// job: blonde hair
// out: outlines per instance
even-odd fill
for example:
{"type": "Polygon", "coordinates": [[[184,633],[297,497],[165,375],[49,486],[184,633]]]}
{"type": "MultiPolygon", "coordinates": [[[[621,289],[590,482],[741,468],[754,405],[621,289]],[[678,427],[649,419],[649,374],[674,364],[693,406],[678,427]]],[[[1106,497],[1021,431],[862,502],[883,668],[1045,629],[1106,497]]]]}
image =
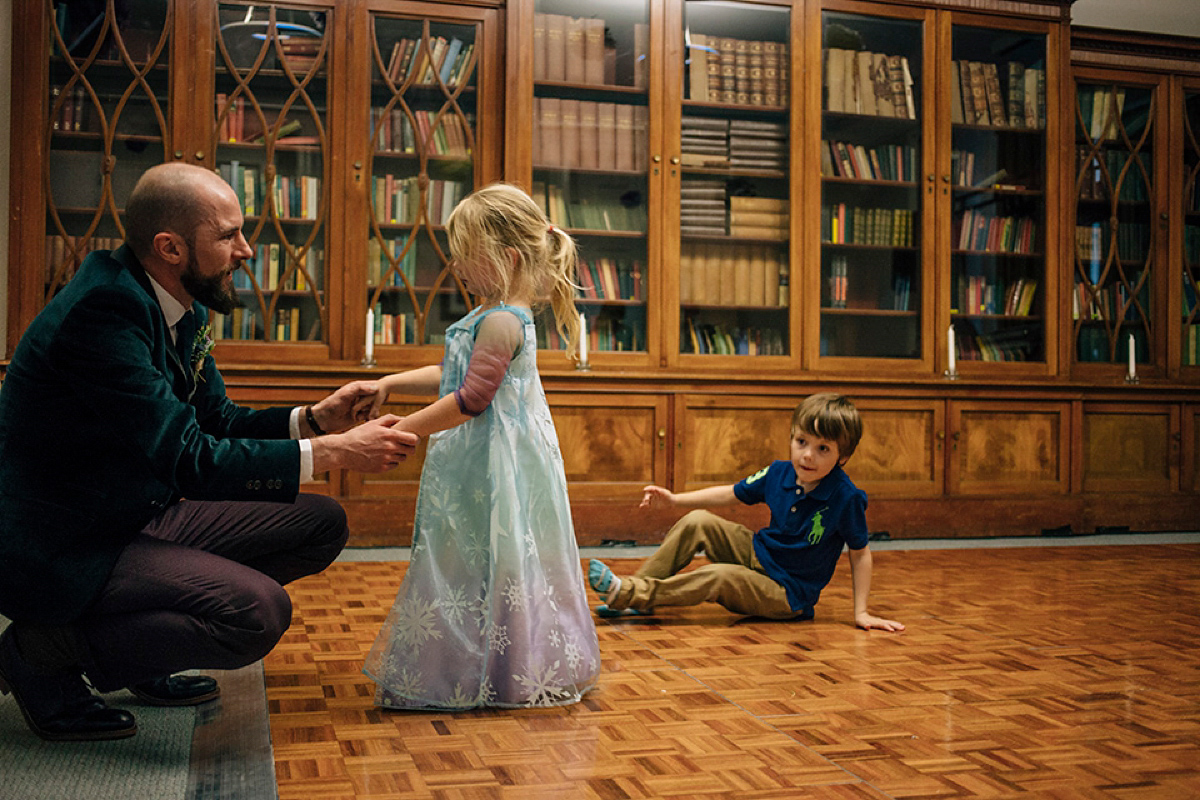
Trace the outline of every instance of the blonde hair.
{"type": "Polygon", "coordinates": [[[843,395],[831,393],[822,393],[809,396],[795,408],[792,420],[792,432],[799,431],[836,442],[839,450],[839,460],[848,459],[854,452],[862,436],[862,422],[858,410],[850,400],[843,395]]]}
{"type": "Polygon", "coordinates": [[[496,296],[483,298],[489,302],[502,302],[513,296],[528,296],[536,309],[551,305],[558,331],[567,345],[568,357],[574,360],[577,356],[580,325],[574,302],[578,288],[573,278],[576,273],[577,253],[575,242],[566,232],[551,224],[537,204],[521,188],[505,183],[494,183],[477,190],[462,200],[450,214],[446,222],[451,256],[459,260],[482,259],[497,268],[496,296]]]}

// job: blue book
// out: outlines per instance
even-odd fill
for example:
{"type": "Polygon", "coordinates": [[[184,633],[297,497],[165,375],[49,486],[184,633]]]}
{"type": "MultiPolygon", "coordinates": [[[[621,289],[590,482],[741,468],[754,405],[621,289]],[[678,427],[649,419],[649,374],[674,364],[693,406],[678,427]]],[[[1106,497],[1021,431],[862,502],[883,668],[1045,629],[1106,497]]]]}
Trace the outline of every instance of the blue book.
{"type": "Polygon", "coordinates": [[[439,77],[443,83],[448,83],[457,57],[463,45],[463,41],[455,36],[449,43],[445,54],[440,66],[439,73],[439,77]]]}

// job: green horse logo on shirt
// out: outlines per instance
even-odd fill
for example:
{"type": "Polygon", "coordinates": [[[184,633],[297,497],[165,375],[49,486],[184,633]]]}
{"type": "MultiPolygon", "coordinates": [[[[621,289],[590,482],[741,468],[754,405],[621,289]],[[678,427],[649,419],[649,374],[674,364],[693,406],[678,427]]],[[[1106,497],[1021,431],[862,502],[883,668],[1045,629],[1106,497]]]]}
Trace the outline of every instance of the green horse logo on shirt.
{"type": "Polygon", "coordinates": [[[815,514],[812,520],[811,528],[807,538],[809,545],[815,545],[819,543],[823,537],[825,531],[823,525],[822,516],[824,508],[815,514]]]}

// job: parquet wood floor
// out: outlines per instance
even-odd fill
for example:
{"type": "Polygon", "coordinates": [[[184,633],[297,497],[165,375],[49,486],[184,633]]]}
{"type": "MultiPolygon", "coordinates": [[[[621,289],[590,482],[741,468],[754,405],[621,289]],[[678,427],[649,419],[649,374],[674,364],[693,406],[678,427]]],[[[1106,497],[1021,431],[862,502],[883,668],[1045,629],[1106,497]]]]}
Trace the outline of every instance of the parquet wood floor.
{"type": "MultiPolygon", "coordinates": [[[[1200,798],[1200,544],[876,552],[872,612],[905,622],[901,635],[853,628],[849,568],[844,557],[811,622],[773,622],[737,617],[714,605],[664,610],[656,617],[597,622],[603,659],[601,684],[578,705],[556,709],[435,714],[383,711],[372,704],[373,685],[359,670],[405,571],[405,563],[342,563],[293,585],[293,628],[264,663],[280,800],[397,800],[401,798],[591,798],[829,798],[836,800],[947,798],[1165,799],[1200,798]]],[[[612,560],[618,574],[634,569],[636,560],[612,560]]]]}

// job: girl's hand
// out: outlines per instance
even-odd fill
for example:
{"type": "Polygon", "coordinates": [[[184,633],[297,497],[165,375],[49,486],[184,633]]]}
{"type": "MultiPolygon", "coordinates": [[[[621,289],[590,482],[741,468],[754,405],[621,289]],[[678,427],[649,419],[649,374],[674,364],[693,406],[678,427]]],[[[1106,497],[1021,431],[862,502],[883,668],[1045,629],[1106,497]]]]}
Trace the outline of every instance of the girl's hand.
{"type": "Polygon", "coordinates": [[[865,630],[878,629],[895,632],[903,631],[906,627],[901,623],[896,621],[880,618],[867,613],[857,614],[855,619],[855,623],[857,627],[865,630]]]}
{"type": "Polygon", "coordinates": [[[643,498],[638,508],[648,508],[652,509],[666,507],[674,505],[674,493],[662,487],[655,485],[649,485],[643,488],[643,498]]]}

